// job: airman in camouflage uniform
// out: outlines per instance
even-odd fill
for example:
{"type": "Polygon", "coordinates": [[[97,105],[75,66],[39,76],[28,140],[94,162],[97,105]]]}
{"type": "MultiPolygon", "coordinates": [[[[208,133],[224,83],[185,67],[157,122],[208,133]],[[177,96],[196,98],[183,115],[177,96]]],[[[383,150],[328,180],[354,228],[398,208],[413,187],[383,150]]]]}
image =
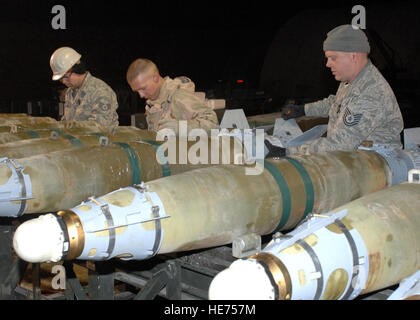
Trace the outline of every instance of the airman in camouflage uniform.
{"type": "Polygon", "coordinates": [[[324,44],[324,49],[327,60],[327,67],[331,68],[333,74],[340,83],[337,93],[317,102],[301,105],[301,112],[309,116],[329,117],[327,136],[317,139],[309,144],[293,149],[288,150],[289,153],[300,152],[314,152],[336,150],[350,150],[357,149],[364,140],[379,144],[386,144],[401,147],[400,133],[403,129],[403,119],[395,96],[390,86],[378,70],[367,57],[370,49],[366,36],[360,29],[355,30],[349,25],[342,25],[329,32],[324,44]]]}
{"type": "Polygon", "coordinates": [[[65,95],[64,114],[61,120],[72,121],[95,121],[108,130],[113,135],[119,123],[117,111],[118,104],[115,92],[103,81],[93,76],[87,71],[83,61],[79,60],[82,56],[73,49],[69,47],[61,47],[54,52],[50,59],[50,65],[53,72],[53,80],[59,80],[68,88],[65,95]]]}
{"type": "Polygon", "coordinates": [[[328,129],[326,138],[320,138],[310,144],[309,148],[313,151],[344,150],[356,149],[364,141],[371,141],[374,143],[383,143],[401,147],[400,134],[403,129],[403,122],[400,110],[396,99],[389,85],[374,65],[369,61],[365,67],[351,83],[341,82],[336,95],[331,95],[327,98],[323,100],[305,105],[305,114],[309,116],[319,116],[324,117],[329,116],[328,129]]]}
{"type": "Polygon", "coordinates": [[[127,80],[133,91],[139,92],[140,97],[147,99],[145,108],[147,121],[149,129],[157,131],[166,128],[172,129],[178,136],[179,132],[179,120],[186,120],[188,132],[192,129],[201,128],[207,131],[219,128],[219,126],[216,114],[207,103],[206,101],[194,94],[195,87],[194,83],[187,77],[179,77],[172,79],[169,77],[162,78],[159,74],[158,70],[154,63],[147,59],[136,59],[130,66],[127,72],[127,80]]]}
{"type": "Polygon", "coordinates": [[[69,88],[66,93],[65,98],[65,102],[64,115],[61,120],[74,121],[96,121],[102,126],[109,129],[112,134],[115,130],[119,123],[117,112],[118,104],[115,92],[103,81],[91,75],[90,72],[86,72],[85,78],[79,88],[69,88]]]}

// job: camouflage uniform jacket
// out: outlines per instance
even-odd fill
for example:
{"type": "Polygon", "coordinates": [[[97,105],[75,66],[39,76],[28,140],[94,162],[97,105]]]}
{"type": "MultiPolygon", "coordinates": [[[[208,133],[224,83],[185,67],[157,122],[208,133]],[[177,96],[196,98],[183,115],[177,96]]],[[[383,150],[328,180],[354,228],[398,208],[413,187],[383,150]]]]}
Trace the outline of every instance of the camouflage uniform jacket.
{"type": "Polygon", "coordinates": [[[369,141],[380,144],[388,144],[401,147],[400,133],[403,129],[403,121],[399,106],[391,88],[378,70],[369,60],[367,64],[351,83],[341,82],[336,94],[319,101],[305,105],[305,115],[312,116],[329,117],[327,137],[317,139],[308,145],[302,146],[301,150],[316,152],[334,150],[350,150],[357,149],[363,141],[369,141]]]}
{"type": "Polygon", "coordinates": [[[146,105],[146,119],[150,130],[158,130],[166,128],[172,129],[178,136],[178,120],[187,120],[188,133],[192,129],[197,128],[201,128],[205,130],[215,129],[219,128],[218,120],[216,114],[206,102],[194,94],[195,86],[193,82],[188,77],[178,77],[174,79],[165,76],[163,85],[160,89],[158,97],[154,100],[147,100],[146,105]]]}
{"type": "Polygon", "coordinates": [[[65,98],[65,102],[64,115],[61,120],[74,121],[95,121],[107,128],[113,133],[118,125],[118,115],[116,111],[118,107],[118,104],[115,92],[103,81],[93,76],[88,71],[84,80],[81,86],[76,89],[69,88],[66,93],[65,98]]]}

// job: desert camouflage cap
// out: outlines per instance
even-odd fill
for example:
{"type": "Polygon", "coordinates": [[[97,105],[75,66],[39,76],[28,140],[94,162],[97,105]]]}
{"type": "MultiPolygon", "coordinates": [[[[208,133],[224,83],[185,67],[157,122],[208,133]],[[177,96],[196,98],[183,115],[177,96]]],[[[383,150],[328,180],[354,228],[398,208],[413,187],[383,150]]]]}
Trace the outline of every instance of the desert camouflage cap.
{"type": "Polygon", "coordinates": [[[367,38],[365,34],[362,30],[358,29],[354,29],[351,25],[342,25],[335,28],[328,32],[327,37],[323,44],[323,50],[326,51],[358,52],[370,53],[370,46],[367,38]]]}

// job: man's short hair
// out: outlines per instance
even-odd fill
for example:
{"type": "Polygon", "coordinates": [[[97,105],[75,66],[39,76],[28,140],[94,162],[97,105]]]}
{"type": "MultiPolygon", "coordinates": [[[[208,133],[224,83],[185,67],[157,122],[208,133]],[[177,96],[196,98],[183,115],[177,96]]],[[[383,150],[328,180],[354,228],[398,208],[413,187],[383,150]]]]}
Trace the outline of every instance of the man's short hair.
{"type": "Polygon", "coordinates": [[[70,70],[75,73],[80,75],[85,74],[87,70],[86,65],[83,60],[78,60],[80,61],[75,64],[74,64],[70,70]]]}
{"type": "Polygon", "coordinates": [[[139,58],[132,62],[129,67],[126,74],[126,79],[128,83],[132,83],[140,74],[144,78],[151,76],[155,73],[159,74],[159,71],[157,67],[151,60],[139,58]]]}

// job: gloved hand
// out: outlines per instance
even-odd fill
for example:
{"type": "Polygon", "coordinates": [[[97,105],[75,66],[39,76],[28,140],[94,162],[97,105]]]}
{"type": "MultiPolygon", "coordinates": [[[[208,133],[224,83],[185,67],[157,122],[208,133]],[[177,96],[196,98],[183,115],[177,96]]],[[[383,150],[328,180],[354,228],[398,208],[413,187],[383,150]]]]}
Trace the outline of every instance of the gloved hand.
{"type": "Polygon", "coordinates": [[[265,139],[264,141],[265,145],[268,149],[269,150],[265,158],[277,158],[284,157],[286,154],[286,149],[284,148],[273,145],[269,140],[265,139]]]}
{"type": "Polygon", "coordinates": [[[299,117],[305,115],[305,109],[303,104],[301,105],[287,104],[283,106],[281,110],[283,119],[286,120],[299,117]]]}
{"type": "Polygon", "coordinates": [[[158,124],[162,117],[163,113],[163,111],[162,110],[158,110],[152,113],[148,112],[146,112],[146,120],[148,125],[148,129],[151,130],[158,130],[158,124]]]}

